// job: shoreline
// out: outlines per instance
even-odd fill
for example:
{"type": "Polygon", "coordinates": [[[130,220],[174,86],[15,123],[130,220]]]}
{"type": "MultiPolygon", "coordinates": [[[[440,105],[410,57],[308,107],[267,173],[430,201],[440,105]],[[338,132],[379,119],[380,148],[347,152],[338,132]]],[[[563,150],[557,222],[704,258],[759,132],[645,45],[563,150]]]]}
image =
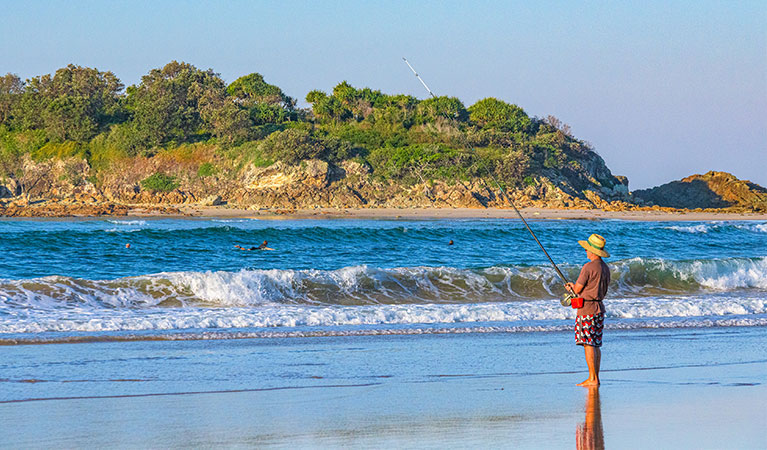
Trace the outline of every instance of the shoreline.
{"type": "MultiPolygon", "coordinates": [[[[436,208],[325,208],[297,210],[261,210],[257,211],[245,209],[221,207],[193,207],[183,206],[179,208],[183,214],[163,214],[135,215],[135,217],[212,218],[286,219],[392,219],[415,220],[444,219],[519,219],[514,209],[436,208]]],[[[520,211],[526,220],[617,220],[640,221],[715,221],[752,220],[767,221],[767,213],[752,213],[676,211],[672,212],[662,211],[615,211],[535,208],[521,208],[520,211]]]]}
{"type": "MultiPolygon", "coordinates": [[[[326,208],[300,209],[263,209],[257,210],[225,206],[203,206],[182,204],[156,209],[142,205],[126,205],[127,214],[75,214],[65,216],[47,215],[19,216],[0,216],[0,220],[23,221],[49,220],[150,219],[166,218],[173,219],[237,219],[282,220],[338,219],[387,220],[439,220],[462,219],[519,219],[514,209],[508,208],[326,208]]],[[[531,207],[526,207],[518,209],[526,220],[607,220],[676,222],[687,221],[767,221],[767,212],[730,212],[670,210],[614,211],[607,211],[599,209],[562,209],[531,207]]]]}

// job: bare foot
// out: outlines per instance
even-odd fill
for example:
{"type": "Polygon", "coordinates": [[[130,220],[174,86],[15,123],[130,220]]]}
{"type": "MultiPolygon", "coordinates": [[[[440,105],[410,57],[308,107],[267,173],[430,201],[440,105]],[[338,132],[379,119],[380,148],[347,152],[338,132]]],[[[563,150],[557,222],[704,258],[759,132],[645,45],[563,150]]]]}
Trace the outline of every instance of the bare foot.
{"type": "Polygon", "coordinates": [[[593,387],[601,385],[598,379],[591,380],[593,379],[588,379],[578,384],[577,385],[577,386],[588,387],[593,387]]]}

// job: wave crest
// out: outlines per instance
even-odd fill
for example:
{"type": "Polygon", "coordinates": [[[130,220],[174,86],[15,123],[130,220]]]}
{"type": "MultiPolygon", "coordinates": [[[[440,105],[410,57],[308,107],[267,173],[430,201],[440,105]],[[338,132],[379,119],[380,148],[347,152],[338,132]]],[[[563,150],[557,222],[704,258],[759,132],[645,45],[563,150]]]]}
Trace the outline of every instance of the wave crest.
{"type": "MultiPolygon", "coordinates": [[[[552,268],[545,266],[516,266],[479,269],[462,269],[450,267],[423,267],[379,268],[362,265],[333,270],[293,270],[285,269],[202,272],[174,272],[106,280],[91,280],[57,276],[23,280],[0,280],[0,313],[9,308],[80,308],[84,307],[123,308],[180,307],[192,306],[241,307],[264,305],[348,305],[454,303],[458,304],[539,299],[558,297],[564,292],[552,268]]],[[[635,258],[611,263],[612,279],[609,296],[618,297],[687,294],[702,292],[729,292],[743,290],[767,291],[767,257],[679,261],[635,258]]],[[[563,267],[572,280],[577,276],[578,267],[563,267]]]]}

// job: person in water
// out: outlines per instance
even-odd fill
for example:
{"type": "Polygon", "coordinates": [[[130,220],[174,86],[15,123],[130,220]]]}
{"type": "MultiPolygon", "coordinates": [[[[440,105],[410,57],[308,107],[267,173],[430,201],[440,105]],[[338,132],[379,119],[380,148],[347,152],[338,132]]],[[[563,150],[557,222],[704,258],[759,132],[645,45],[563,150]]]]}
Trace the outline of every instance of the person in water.
{"type": "Polygon", "coordinates": [[[236,245],[234,246],[240,250],[252,251],[253,250],[274,250],[266,245],[268,244],[266,240],[264,240],[259,246],[255,247],[246,248],[239,246],[241,245],[236,245]]]}
{"type": "Polygon", "coordinates": [[[606,295],[610,281],[610,272],[608,266],[602,259],[611,256],[604,249],[606,241],[604,237],[593,233],[586,241],[577,241],[586,251],[589,262],[583,266],[576,283],[567,283],[566,287],[576,294],[584,299],[583,306],[577,309],[577,314],[575,326],[575,336],[576,344],[584,347],[585,357],[589,372],[589,377],[577,385],[587,387],[600,385],[599,375],[601,359],[601,350],[605,313],[605,308],[602,300],[606,295]]]}

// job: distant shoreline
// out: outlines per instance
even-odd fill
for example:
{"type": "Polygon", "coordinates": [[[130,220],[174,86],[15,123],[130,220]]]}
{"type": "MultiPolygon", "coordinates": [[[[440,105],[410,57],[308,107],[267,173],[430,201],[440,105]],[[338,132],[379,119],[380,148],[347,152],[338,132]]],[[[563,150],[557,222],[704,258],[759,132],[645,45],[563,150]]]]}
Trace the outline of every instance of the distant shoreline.
{"type": "MultiPolygon", "coordinates": [[[[519,219],[513,209],[436,208],[410,208],[406,209],[388,208],[341,208],[326,208],[303,210],[262,210],[258,211],[223,207],[202,207],[198,208],[185,206],[180,209],[185,215],[162,215],[162,217],[227,218],[282,219],[321,219],[325,218],[340,219],[482,219],[486,218],[505,219],[519,219]]],[[[737,220],[767,220],[767,213],[736,213],[641,211],[616,211],[532,208],[522,208],[520,211],[526,219],[535,220],[575,219],[586,220],[672,221],[714,221],[737,220]]]]}
{"type": "MultiPolygon", "coordinates": [[[[0,220],[25,221],[90,220],[108,219],[117,220],[170,218],[171,219],[245,219],[278,220],[347,219],[398,220],[504,219],[519,220],[516,212],[509,208],[357,208],[269,209],[257,210],[224,206],[212,206],[178,205],[167,208],[146,207],[137,205],[124,205],[122,214],[98,213],[94,214],[74,212],[70,215],[0,216],[0,220]]],[[[767,213],[727,212],[669,210],[619,211],[606,211],[598,209],[555,209],[532,207],[519,209],[526,220],[610,220],[675,222],[686,221],[767,221],[767,213]]]]}

